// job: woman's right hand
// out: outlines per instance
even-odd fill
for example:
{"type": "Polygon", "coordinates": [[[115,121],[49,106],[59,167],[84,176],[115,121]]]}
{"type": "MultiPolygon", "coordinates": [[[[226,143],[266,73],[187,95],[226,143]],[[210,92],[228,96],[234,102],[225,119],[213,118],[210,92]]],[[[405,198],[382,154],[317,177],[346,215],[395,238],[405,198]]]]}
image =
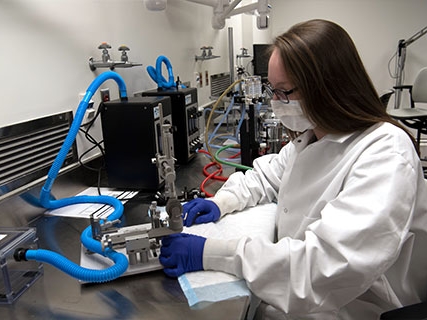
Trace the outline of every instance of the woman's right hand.
{"type": "Polygon", "coordinates": [[[183,218],[183,222],[186,227],[188,227],[194,224],[199,224],[213,222],[217,221],[220,217],[220,210],[216,204],[212,201],[201,198],[197,198],[188,202],[183,205],[183,212],[182,214],[183,218]]]}

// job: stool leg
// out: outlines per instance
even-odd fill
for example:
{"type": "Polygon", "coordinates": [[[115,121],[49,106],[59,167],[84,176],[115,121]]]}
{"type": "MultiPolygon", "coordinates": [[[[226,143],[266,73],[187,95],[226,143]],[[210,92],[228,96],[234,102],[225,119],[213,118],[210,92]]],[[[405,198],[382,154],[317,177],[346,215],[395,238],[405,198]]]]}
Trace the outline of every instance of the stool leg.
{"type": "Polygon", "coordinates": [[[417,141],[417,146],[420,153],[420,147],[421,133],[421,129],[419,129],[421,128],[417,129],[417,139],[416,143],[417,141]]]}

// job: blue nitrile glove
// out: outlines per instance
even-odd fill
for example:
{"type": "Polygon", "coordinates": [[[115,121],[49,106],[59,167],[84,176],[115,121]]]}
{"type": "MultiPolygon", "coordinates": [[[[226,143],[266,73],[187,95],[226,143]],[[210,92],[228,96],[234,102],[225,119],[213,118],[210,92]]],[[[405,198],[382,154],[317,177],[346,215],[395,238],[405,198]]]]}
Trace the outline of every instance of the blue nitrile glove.
{"type": "Polygon", "coordinates": [[[206,238],[199,236],[183,233],[178,233],[167,236],[162,239],[161,253],[159,257],[159,261],[164,267],[164,272],[171,277],[177,277],[187,272],[203,270],[203,252],[206,238]]]}
{"type": "Polygon", "coordinates": [[[212,201],[206,200],[201,198],[197,198],[193,200],[184,204],[183,207],[183,214],[184,226],[188,227],[194,224],[199,224],[217,221],[220,217],[220,210],[216,204],[212,201]]]}

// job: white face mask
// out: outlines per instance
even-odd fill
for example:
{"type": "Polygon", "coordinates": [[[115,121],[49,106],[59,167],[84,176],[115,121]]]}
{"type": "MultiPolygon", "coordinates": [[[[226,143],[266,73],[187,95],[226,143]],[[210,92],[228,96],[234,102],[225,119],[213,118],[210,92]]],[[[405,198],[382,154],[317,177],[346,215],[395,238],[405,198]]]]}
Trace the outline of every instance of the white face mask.
{"type": "Polygon", "coordinates": [[[278,100],[270,100],[271,107],[276,117],[281,121],[284,126],[293,131],[303,132],[309,129],[312,129],[316,126],[305,116],[298,100],[289,100],[289,104],[285,104],[278,100]]]}

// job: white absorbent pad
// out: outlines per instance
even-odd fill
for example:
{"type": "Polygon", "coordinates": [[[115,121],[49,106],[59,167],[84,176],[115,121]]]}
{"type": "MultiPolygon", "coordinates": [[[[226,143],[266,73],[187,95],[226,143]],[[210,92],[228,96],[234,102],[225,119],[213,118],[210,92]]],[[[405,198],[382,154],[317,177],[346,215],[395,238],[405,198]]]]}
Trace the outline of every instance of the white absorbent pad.
{"type": "MultiPolygon", "coordinates": [[[[218,239],[234,239],[246,236],[253,238],[258,237],[266,237],[272,241],[274,240],[276,205],[275,203],[270,203],[248,208],[243,211],[227,215],[215,223],[200,224],[189,227],[184,227],[183,233],[199,235],[207,238],[218,239]]],[[[194,306],[202,302],[213,302],[243,296],[250,296],[250,292],[246,285],[245,281],[234,276],[226,273],[214,271],[199,271],[182,274],[178,279],[181,287],[188,301],[190,307],[194,306]]]]}

